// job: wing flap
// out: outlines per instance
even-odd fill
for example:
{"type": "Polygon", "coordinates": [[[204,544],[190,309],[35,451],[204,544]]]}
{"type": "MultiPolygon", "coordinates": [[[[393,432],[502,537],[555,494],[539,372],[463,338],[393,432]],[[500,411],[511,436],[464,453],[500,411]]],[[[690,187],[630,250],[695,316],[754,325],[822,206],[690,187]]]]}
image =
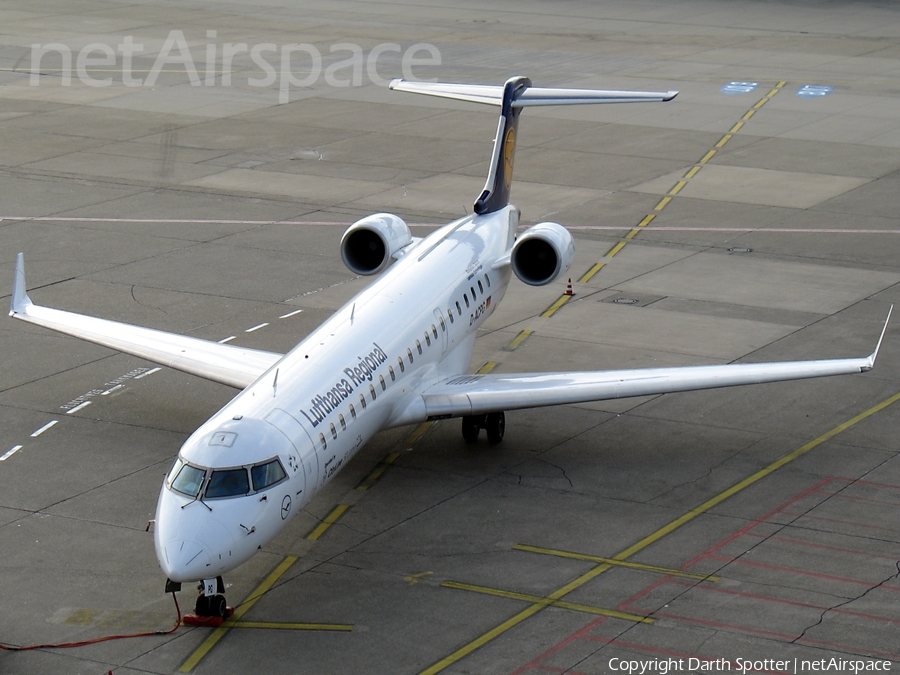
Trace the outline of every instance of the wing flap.
{"type": "Polygon", "coordinates": [[[12,317],[46,328],[104,346],[207,379],[241,389],[252,383],[282,358],[281,354],[222,344],[206,340],[35,305],[26,294],[23,255],[19,254],[10,312],[12,317]]]}

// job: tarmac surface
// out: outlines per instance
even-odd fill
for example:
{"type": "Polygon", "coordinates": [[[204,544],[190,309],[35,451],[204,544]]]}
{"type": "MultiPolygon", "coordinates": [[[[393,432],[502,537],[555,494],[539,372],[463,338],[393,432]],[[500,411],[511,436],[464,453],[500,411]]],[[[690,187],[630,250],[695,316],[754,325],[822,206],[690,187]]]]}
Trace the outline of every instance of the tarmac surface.
{"type": "MultiPolygon", "coordinates": [[[[564,300],[565,279],[540,289],[516,281],[478,339],[472,370],[568,370],[862,356],[872,351],[890,304],[900,300],[900,6],[894,3],[649,0],[642,2],[137,2],[36,0],[0,6],[0,271],[11,287],[16,252],[24,251],[30,296],[39,304],[265,350],[286,351],[367,283],[343,268],[337,245],[346,226],[373,211],[397,212],[421,234],[468,211],[483,185],[497,110],[387,91],[384,82],[399,75],[490,84],[524,73],[538,85],[681,91],[672,103],[527,110],[521,122],[512,198],[527,225],[550,219],[570,227],[577,241],[573,297],[564,300]]],[[[788,673],[900,667],[900,459],[897,446],[900,340],[891,326],[874,372],[862,375],[508,413],[503,444],[466,446],[456,419],[377,435],[277,540],[225,579],[237,619],[219,630],[179,627],[175,632],[71,648],[0,653],[2,674],[261,673],[612,673],[643,660],[646,673],[729,671],[788,673]]],[[[8,319],[0,323],[0,641],[8,646],[62,643],[171,628],[176,617],[146,529],[162,480],[186,436],[233,396],[233,390],[8,319]]],[[[193,588],[177,594],[183,610],[193,605],[193,588]]]]}

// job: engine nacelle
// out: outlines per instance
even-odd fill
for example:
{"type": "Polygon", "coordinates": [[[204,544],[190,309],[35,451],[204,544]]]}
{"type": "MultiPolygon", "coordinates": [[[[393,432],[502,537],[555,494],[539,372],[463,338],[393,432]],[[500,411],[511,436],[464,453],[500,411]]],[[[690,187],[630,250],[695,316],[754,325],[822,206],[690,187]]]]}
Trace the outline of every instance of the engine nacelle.
{"type": "Polygon", "coordinates": [[[354,223],[343,235],[340,246],[343,262],[353,272],[362,275],[372,275],[380,272],[389,266],[395,253],[412,242],[412,238],[409,228],[403,220],[394,214],[380,213],[368,216],[354,223]]]}
{"type": "Polygon", "coordinates": [[[543,222],[529,228],[517,238],[511,253],[511,265],[514,273],[524,283],[535,286],[548,284],[567,271],[573,262],[575,250],[572,236],[563,226],[552,222],[543,222]]]}

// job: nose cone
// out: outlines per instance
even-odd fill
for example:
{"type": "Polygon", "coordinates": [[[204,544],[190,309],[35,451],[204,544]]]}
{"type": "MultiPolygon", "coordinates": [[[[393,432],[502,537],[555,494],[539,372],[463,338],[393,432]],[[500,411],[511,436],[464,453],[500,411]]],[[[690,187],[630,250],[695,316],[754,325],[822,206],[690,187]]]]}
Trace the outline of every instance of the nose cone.
{"type": "Polygon", "coordinates": [[[163,571],[171,581],[182,582],[189,582],[204,578],[208,573],[210,566],[210,558],[208,552],[197,542],[189,540],[180,540],[176,538],[162,543],[161,550],[157,551],[160,565],[163,571]]]}
{"type": "Polygon", "coordinates": [[[226,527],[214,517],[215,513],[210,511],[204,503],[189,500],[172,492],[163,485],[158,502],[154,537],[157,556],[160,566],[169,579],[176,582],[191,582],[221,575],[241,562],[232,555],[235,547],[233,538],[226,527]]]}

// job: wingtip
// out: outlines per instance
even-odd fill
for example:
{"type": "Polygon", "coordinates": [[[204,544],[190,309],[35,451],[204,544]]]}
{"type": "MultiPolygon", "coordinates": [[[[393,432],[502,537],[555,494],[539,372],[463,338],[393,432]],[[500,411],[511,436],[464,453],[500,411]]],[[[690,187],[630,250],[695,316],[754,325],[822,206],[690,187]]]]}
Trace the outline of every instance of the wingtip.
{"type": "Polygon", "coordinates": [[[26,285],[24,267],[24,255],[21,251],[17,257],[13,288],[9,314],[13,316],[24,311],[31,302],[26,292],[26,285]]]}
{"type": "Polygon", "coordinates": [[[883,328],[874,350],[868,358],[868,362],[867,367],[863,370],[867,371],[873,368],[884,337],[889,324],[894,305],[892,304],[889,309],[883,328]]]}
{"type": "Polygon", "coordinates": [[[677,96],[679,92],[676,90],[670,90],[663,99],[663,101],[669,101],[673,99],[677,96]]]}

